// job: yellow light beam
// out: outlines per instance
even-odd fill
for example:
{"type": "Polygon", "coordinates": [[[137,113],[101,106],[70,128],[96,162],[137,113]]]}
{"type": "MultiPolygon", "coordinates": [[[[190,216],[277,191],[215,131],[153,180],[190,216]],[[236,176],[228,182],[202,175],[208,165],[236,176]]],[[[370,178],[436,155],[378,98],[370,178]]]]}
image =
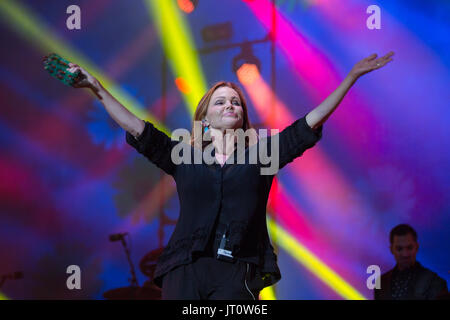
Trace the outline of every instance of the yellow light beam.
{"type": "Polygon", "coordinates": [[[270,217],[267,217],[267,224],[270,234],[276,234],[276,243],[285,250],[329,287],[339,295],[346,299],[353,300],[364,300],[368,299],[365,297],[329,267],[291,235],[280,226],[275,223],[270,217]]]}
{"type": "Polygon", "coordinates": [[[9,300],[9,298],[0,292],[0,300],[9,300]]]}
{"type": "Polygon", "coordinates": [[[147,0],[146,2],[153,20],[157,27],[162,45],[176,80],[177,85],[181,93],[191,115],[193,116],[198,103],[206,91],[206,83],[204,79],[203,73],[196,49],[190,33],[190,28],[180,12],[174,1],[165,1],[147,0]],[[179,84],[182,84],[181,88],[179,84]]]}
{"type": "Polygon", "coordinates": [[[146,111],[142,105],[119,86],[103,74],[101,70],[98,68],[75,49],[66,44],[56,35],[52,31],[41,19],[28,9],[20,5],[17,1],[5,0],[0,0],[0,13],[14,30],[44,53],[56,52],[65,58],[82,66],[86,69],[103,84],[106,89],[125,106],[128,110],[141,119],[147,120],[151,122],[160,130],[171,136],[169,130],[163,125],[150,113],[146,111]]]}
{"type": "Polygon", "coordinates": [[[264,288],[260,293],[260,300],[276,300],[275,292],[274,291],[273,286],[271,286],[264,288]]]}

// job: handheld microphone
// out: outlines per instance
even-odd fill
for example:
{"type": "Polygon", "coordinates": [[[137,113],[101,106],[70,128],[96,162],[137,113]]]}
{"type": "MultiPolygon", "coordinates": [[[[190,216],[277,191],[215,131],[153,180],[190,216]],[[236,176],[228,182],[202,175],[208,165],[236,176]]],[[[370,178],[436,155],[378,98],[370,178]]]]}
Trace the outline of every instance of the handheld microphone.
{"type": "Polygon", "coordinates": [[[44,69],[48,71],[51,76],[59,80],[65,84],[65,85],[72,86],[78,81],[85,77],[80,71],[72,72],[67,71],[70,62],[62,57],[55,53],[51,53],[50,55],[43,58],[44,69]]]}
{"type": "Polygon", "coordinates": [[[121,233],[113,234],[109,235],[109,241],[113,242],[116,241],[122,240],[127,234],[128,236],[128,232],[124,232],[126,233],[121,233]]]}

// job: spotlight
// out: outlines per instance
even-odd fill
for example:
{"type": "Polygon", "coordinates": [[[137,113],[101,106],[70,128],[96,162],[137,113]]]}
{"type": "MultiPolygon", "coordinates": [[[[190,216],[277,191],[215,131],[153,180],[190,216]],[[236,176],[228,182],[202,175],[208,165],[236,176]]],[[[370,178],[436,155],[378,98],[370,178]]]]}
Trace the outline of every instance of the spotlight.
{"type": "Polygon", "coordinates": [[[237,76],[239,80],[242,84],[249,85],[253,83],[260,75],[256,65],[244,63],[237,71],[237,76]]]}
{"type": "Polygon", "coordinates": [[[260,76],[261,64],[259,60],[253,53],[252,49],[251,44],[243,44],[241,53],[236,56],[233,60],[232,65],[233,63],[233,72],[235,72],[240,82],[244,84],[250,84],[256,79],[260,76]]]}
{"type": "Polygon", "coordinates": [[[191,92],[190,87],[186,80],[184,79],[185,78],[179,77],[175,79],[175,83],[179,91],[185,94],[189,94],[191,92]]]}
{"type": "Polygon", "coordinates": [[[177,0],[177,3],[180,9],[186,13],[191,13],[196,7],[198,3],[198,0],[177,0]]]}

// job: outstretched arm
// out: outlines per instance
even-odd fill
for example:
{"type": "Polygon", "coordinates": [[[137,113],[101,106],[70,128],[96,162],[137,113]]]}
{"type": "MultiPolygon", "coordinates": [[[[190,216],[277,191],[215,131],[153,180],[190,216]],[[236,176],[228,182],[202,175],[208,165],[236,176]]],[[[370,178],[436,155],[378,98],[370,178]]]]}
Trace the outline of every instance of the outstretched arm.
{"type": "Polygon", "coordinates": [[[367,73],[377,69],[381,68],[389,62],[392,61],[393,52],[390,52],[382,57],[377,59],[377,54],[373,54],[357,63],[352,69],[336,90],[332,93],[320,104],[306,115],[306,122],[311,128],[315,129],[321,126],[328,118],[341,102],[345,95],[358,78],[367,73]]]}
{"type": "Polygon", "coordinates": [[[81,71],[85,76],[84,80],[81,81],[74,84],[74,87],[81,88],[88,88],[92,90],[97,97],[98,97],[108,113],[113,119],[119,125],[125,130],[131,133],[135,137],[140,136],[143,131],[145,126],[145,122],[134,115],[116,99],[103,87],[99,81],[83,68],[76,64],[70,63],[68,70],[69,72],[81,71]]]}

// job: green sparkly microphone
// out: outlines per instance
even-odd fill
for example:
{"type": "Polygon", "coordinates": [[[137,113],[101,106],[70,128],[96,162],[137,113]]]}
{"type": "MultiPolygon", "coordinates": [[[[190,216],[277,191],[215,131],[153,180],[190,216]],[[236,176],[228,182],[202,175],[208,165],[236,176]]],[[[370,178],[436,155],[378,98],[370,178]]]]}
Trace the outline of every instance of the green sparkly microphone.
{"type": "MultiPolygon", "coordinates": [[[[62,57],[55,53],[52,53],[47,56],[44,56],[43,59],[44,69],[48,71],[52,77],[56,78],[67,86],[78,87],[75,85],[88,78],[79,70],[73,72],[69,72],[68,70],[70,62],[62,57]]],[[[98,98],[103,99],[98,93],[98,88],[93,87],[92,85],[88,85],[94,92],[98,98]]]]}
{"type": "Polygon", "coordinates": [[[44,68],[49,72],[51,76],[59,80],[66,85],[71,86],[75,83],[81,80],[86,77],[79,71],[73,73],[66,70],[69,66],[69,61],[54,53],[51,54],[43,58],[44,68]]]}

